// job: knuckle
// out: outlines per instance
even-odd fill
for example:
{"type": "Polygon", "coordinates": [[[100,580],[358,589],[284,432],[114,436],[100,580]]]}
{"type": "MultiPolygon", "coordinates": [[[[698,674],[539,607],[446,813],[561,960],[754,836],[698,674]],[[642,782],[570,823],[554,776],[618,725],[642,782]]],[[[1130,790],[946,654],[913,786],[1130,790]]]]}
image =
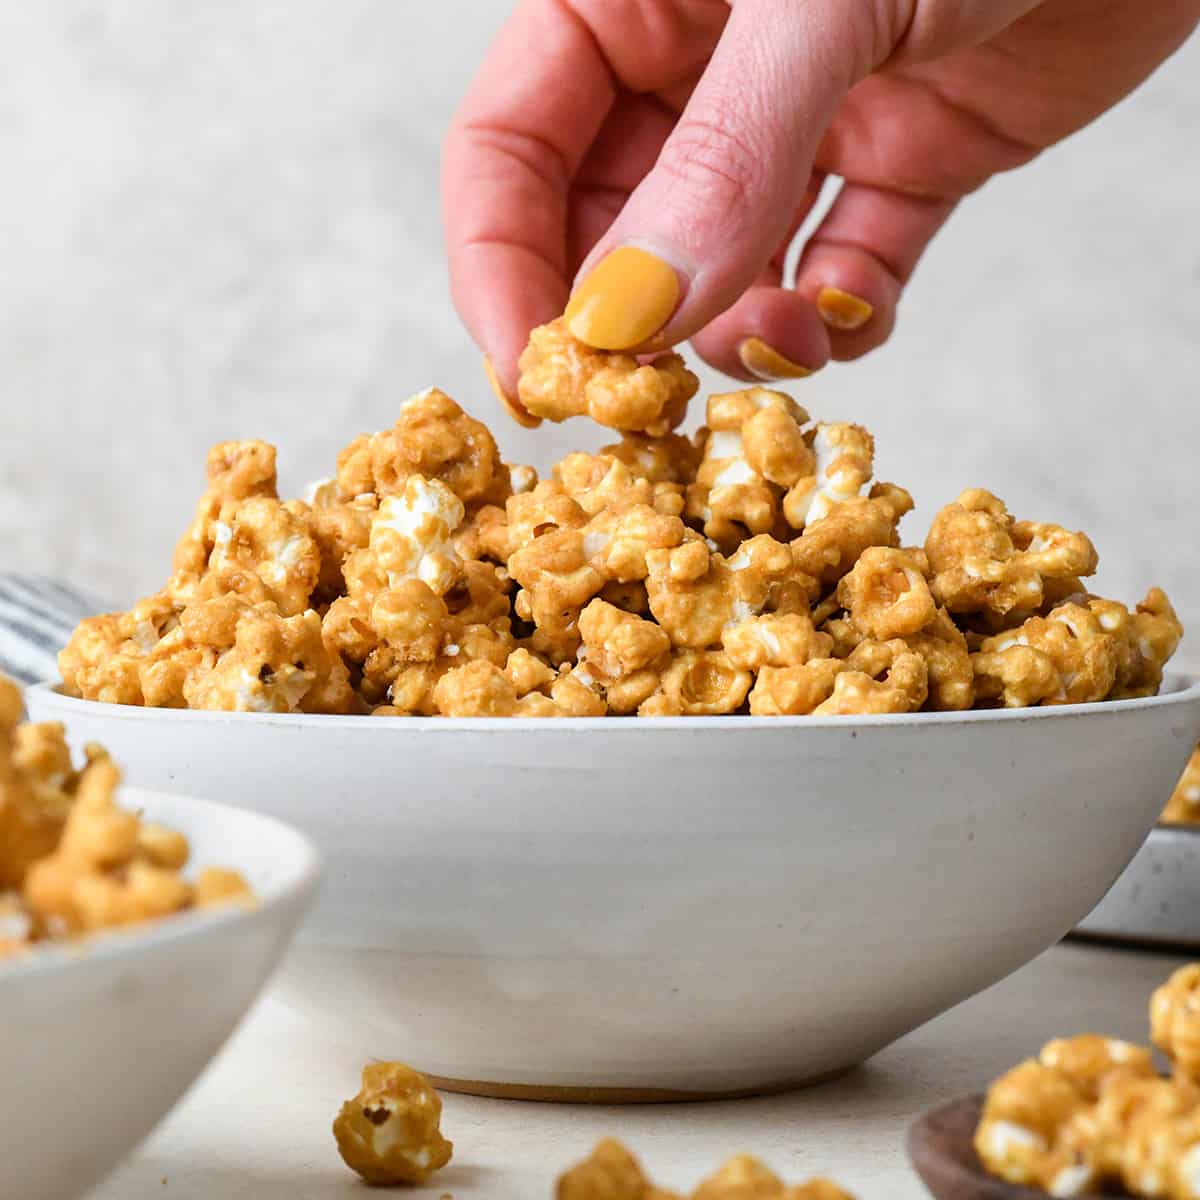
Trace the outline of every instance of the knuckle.
{"type": "Polygon", "coordinates": [[[678,183],[692,206],[698,201],[714,216],[737,225],[745,224],[762,204],[768,183],[768,162],[763,149],[714,118],[691,117],[682,121],[664,148],[658,166],[678,183]]]}

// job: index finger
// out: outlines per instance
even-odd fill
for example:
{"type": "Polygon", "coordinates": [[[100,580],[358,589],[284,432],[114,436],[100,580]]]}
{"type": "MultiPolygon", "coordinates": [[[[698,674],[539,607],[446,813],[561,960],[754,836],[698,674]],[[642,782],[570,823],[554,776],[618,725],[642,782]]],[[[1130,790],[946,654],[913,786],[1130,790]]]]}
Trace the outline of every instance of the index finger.
{"type": "Polygon", "coordinates": [[[553,0],[526,0],[514,13],[490,49],[450,127],[444,147],[442,171],[442,209],[454,304],[509,395],[516,395],[516,361],[531,329],[561,314],[567,298],[567,208],[570,183],[617,95],[613,76],[590,30],[569,7],[553,0]]]}

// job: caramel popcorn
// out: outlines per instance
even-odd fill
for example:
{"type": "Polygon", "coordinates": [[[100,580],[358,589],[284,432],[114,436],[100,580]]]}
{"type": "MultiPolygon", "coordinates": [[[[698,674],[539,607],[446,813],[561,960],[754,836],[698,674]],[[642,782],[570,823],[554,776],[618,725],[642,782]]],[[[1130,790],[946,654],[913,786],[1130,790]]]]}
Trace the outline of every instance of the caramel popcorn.
{"type": "Polygon", "coordinates": [[[817,715],[840,715],[914,712],[923,705],[928,693],[928,671],[923,658],[910,650],[902,638],[886,642],[862,642],[843,663],[843,670],[834,678],[832,694],[812,711],[817,715]]]}
{"type": "Polygon", "coordinates": [[[916,634],[935,619],[937,610],[926,579],[928,568],[914,552],[888,547],[869,547],[862,553],[852,569],[839,583],[838,597],[856,627],[868,636],[882,641],[916,634]]]}
{"type": "MultiPolygon", "coordinates": [[[[660,1189],[647,1179],[639,1162],[620,1142],[610,1138],[599,1142],[589,1157],[559,1177],[554,1200],[683,1200],[678,1194],[660,1189]]],[[[749,1155],[742,1154],[730,1159],[714,1174],[700,1184],[692,1194],[691,1200],[854,1200],[850,1195],[827,1178],[815,1178],[804,1184],[788,1186],[762,1163],[749,1155]]]]}
{"type": "Polygon", "coordinates": [[[1069,1195],[1085,1190],[1094,1180],[1089,1162],[1084,1164],[1089,1174],[1082,1186],[1066,1191],[1057,1175],[1077,1164],[1063,1164],[1055,1148],[1061,1130],[1088,1105],[1084,1094],[1067,1073],[1032,1059],[1008,1072],[991,1086],[974,1140],[976,1150],[985,1169],[1013,1184],[1041,1187],[1054,1194],[1069,1195]]]}
{"type": "Polygon", "coordinates": [[[361,1091],[352,1099],[345,1102],[332,1126],[338,1149],[345,1163],[369,1184],[386,1186],[401,1183],[419,1184],[451,1160],[453,1145],[440,1134],[441,1099],[423,1075],[399,1062],[376,1062],[363,1066],[361,1091]]]}
{"type": "Polygon", "coordinates": [[[1188,1024],[1193,993],[1200,993],[1200,963],[1179,970],[1151,998],[1150,1013],[1153,1040],[1175,1062],[1175,1078],[1158,1077],[1148,1048],[1091,1033],[1050,1041],[1035,1059],[1022,1064],[991,1085],[975,1137],[975,1147],[986,1170],[1013,1183],[1036,1186],[1057,1197],[1124,1189],[1128,1194],[1177,1200],[1200,1198],[1200,1090],[1194,1073],[1200,1062],[1200,1019],[1188,1024]]]}
{"type": "Polygon", "coordinates": [[[204,871],[193,885],[180,875],[191,853],[184,835],[145,821],[115,802],[120,773],[100,747],[88,746],[86,767],[75,770],[61,724],[20,724],[21,702],[17,686],[0,676],[0,958],[45,942],[139,924],[189,909],[251,900],[251,892],[239,873],[215,868],[204,871]]]}
{"type": "Polygon", "coordinates": [[[661,354],[652,363],[642,364],[633,356],[596,350],[571,337],[561,319],[533,330],[519,361],[518,397],[526,413],[557,422],[585,414],[599,424],[620,431],[638,432],[656,436],[667,434],[680,423],[700,383],[676,353],[661,354]]]}
{"type": "Polygon", "coordinates": [[[1014,521],[1001,500],[983,489],[970,489],[936,515],[924,546],[933,572],[932,593],[952,614],[982,612],[1003,616],[1013,611],[1038,611],[1044,600],[1047,580],[1072,579],[1094,573],[1099,559],[1089,539],[1081,533],[1072,533],[1055,525],[1014,521]]]}
{"type": "Polygon", "coordinates": [[[1150,1003],[1151,1039],[1171,1060],[1178,1073],[1200,1085],[1200,964],[1192,964],[1179,969],[1153,995],[1150,1003]]]}
{"type": "Polygon", "coordinates": [[[82,621],[59,658],[65,692],[107,703],[248,712],[513,717],[870,714],[1082,703],[1155,694],[1183,630],[1165,594],[1153,588],[1135,610],[1088,593],[1082,581],[1097,565],[1088,537],[1053,524],[1014,520],[1000,498],[971,489],[937,514],[923,546],[901,545],[900,524],[913,507],[912,495],[894,483],[873,482],[874,438],[857,424],[816,422],[785,393],[755,386],[709,396],[705,425],[692,439],[673,432],[697,384],[676,354],[645,361],[582,346],[559,320],[535,330],[521,361],[520,401],[533,421],[586,414],[622,433],[598,453],[569,453],[545,475],[503,461],[491,432],[434,387],[404,401],[392,428],[354,438],[303,501],[279,498],[274,448],[256,441],[222,443],[208,455],[208,483],[163,588],[124,611],[82,621]]]}
{"type": "Polygon", "coordinates": [[[1200,744],[1194,751],[1162,815],[1161,820],[1168,823],[1189,824],[1200,824],[1200,744]]]}

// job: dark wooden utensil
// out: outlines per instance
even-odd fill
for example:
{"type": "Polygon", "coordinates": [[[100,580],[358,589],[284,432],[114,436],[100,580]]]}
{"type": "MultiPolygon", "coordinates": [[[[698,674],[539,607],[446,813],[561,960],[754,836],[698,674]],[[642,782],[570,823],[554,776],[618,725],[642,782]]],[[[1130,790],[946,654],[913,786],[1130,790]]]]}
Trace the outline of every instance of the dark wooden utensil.
{"type": "MultiPolygon", "coordinates": [[[[908,1132],[908,1153],[914,1168],[931,1194],[938,1200],[1047,1200],[1047,1193],[1039,1189],[1015,1185],[988,1174],[980,1162],[973,1147],[973,1137],[982,1112],[984,1095],[976,1094],[958,1099],[924,1114],[913,1123],[908,1132]]],[[[1106,1200],[1097,1193],[1080,1195],[1076,1200],[1106,1200]]]]}

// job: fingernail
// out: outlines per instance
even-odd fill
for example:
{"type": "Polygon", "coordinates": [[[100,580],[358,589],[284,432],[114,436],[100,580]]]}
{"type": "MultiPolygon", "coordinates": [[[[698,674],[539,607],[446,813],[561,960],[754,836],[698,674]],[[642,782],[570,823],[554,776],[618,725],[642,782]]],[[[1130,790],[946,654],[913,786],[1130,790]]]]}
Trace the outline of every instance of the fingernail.
{"type": "Polygon", "coordinates": [[[874,311],[873,305],[864,299],[834,287],[823,287],[818,294],[817,299],[818,312],[827,325],[839,331],[853,331],[861,328],[869,321],[874,311]]]}
{"type": "Polygon", "coordinates": [[[536,428],[542,423],[541,418],[532,415],[515,399],[509,395],[503,387],[489,358],[484,356],[483,363],[486,375],[494,393],[501,404],[511,417],[519,424],[528,428],[536,428]]]}
{"type": "Polygon", "coordinates": [[[679,281],[674,268],[651,252],[635,246],[623,246],[606,255],[589,273],[572,293],[565,312],[566,324],[572,335],[586,344],[599,349],[622,350],[640,345],[663,327],[674,312],[680,293],[679,281]]]}
{"type": "Polygon", "coordinates": [[[739,359],[748,372],[765,381],[804,378],[814,373],[814,369],[800,365],[785,357],[764,341],[757,337],[748,337],[740,342],[737,349],[739,359]]]}

